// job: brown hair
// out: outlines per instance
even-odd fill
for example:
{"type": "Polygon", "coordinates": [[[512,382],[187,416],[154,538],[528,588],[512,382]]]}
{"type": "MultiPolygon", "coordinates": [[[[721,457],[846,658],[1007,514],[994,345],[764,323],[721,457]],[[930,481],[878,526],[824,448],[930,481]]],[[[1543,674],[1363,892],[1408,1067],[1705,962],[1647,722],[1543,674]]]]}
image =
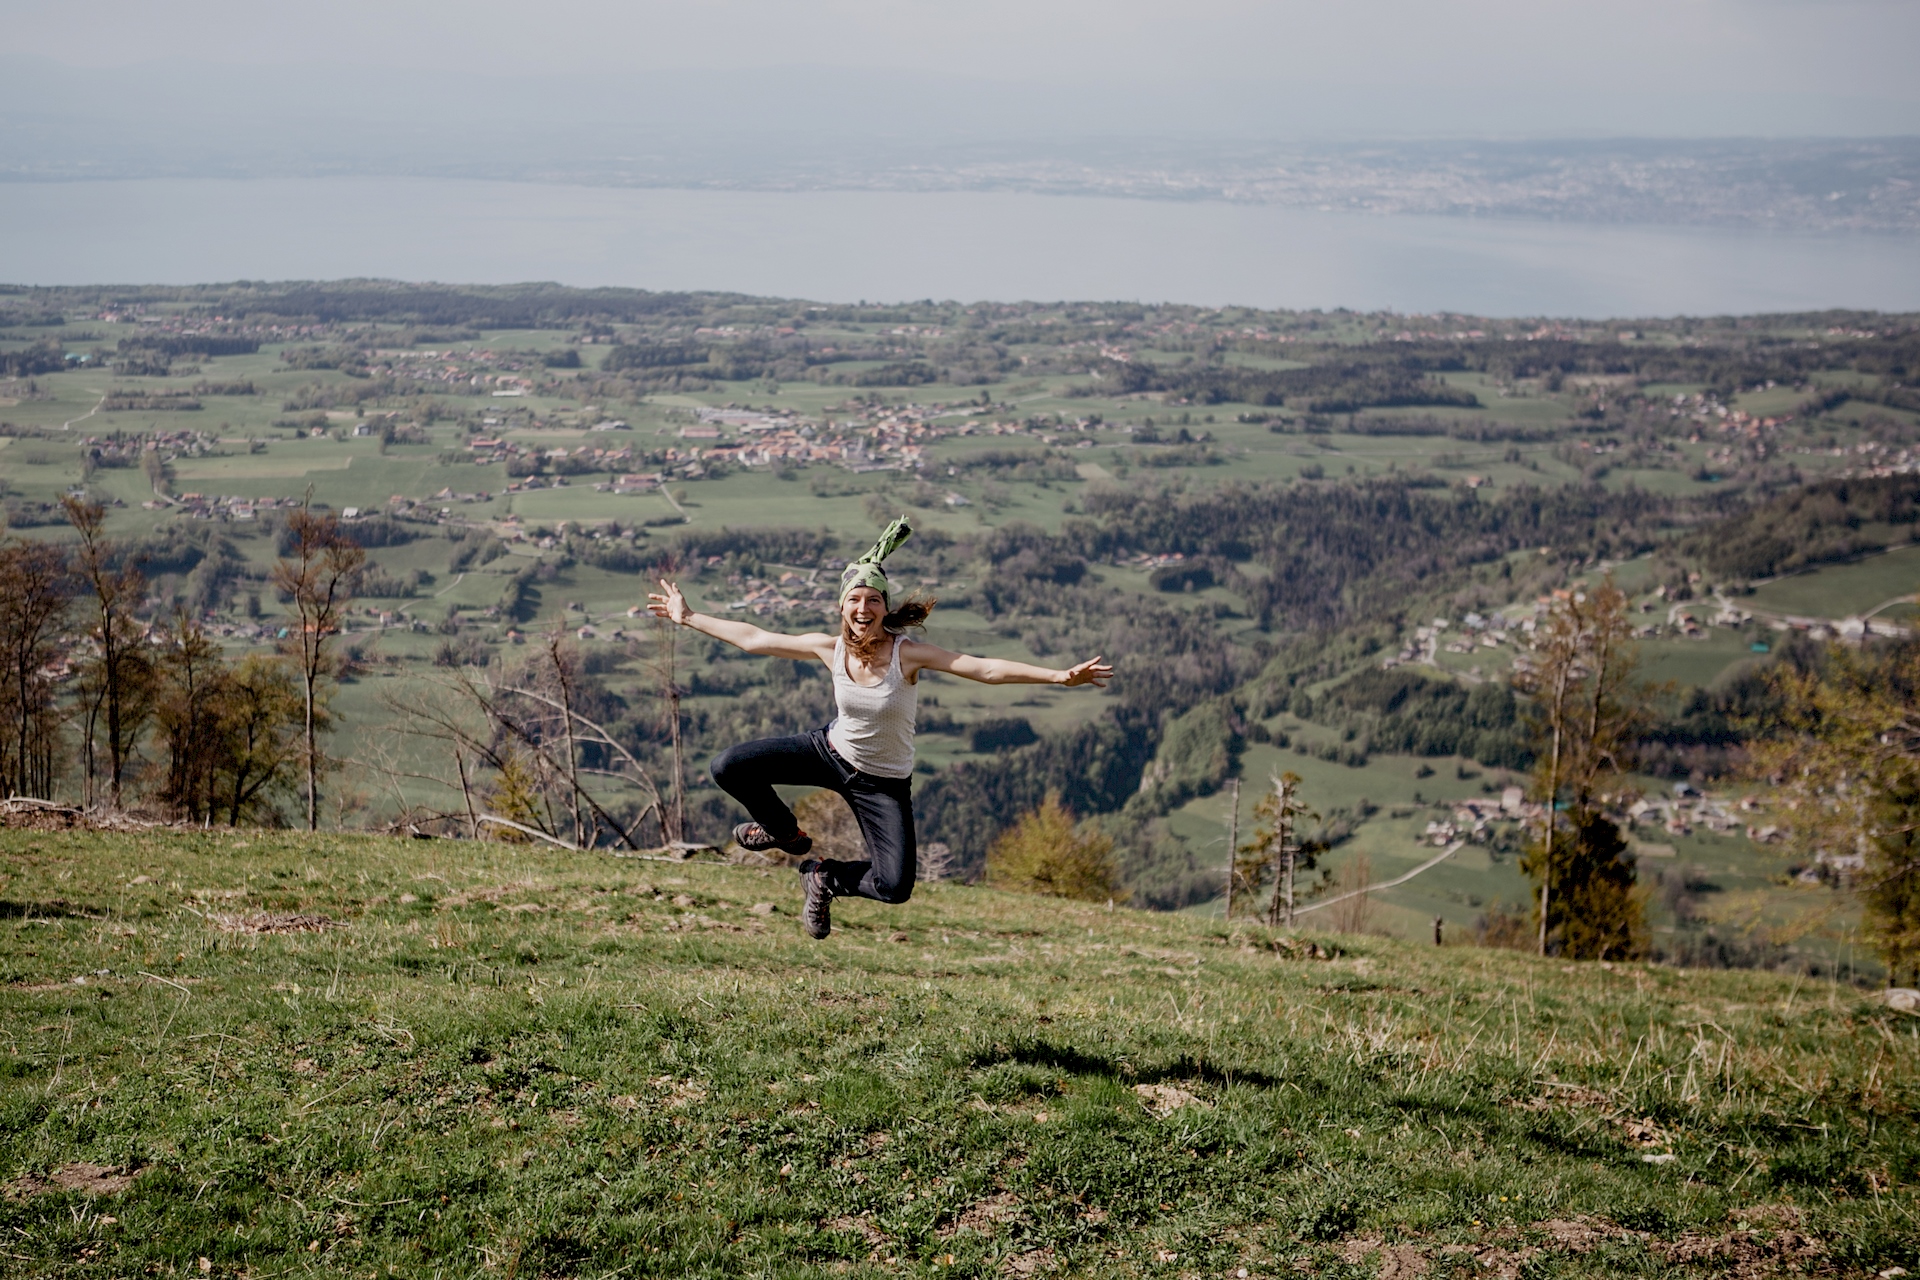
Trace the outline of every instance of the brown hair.
{"type": "Polygon", "coordinates": [[[912,597],[884,615],[880,630],[863,639],[855,639],[843,613],[841,637],[848,653],[862,663],[869,663],[877,655],[882,635],[899,635],[909,628],[922,628],[937,603],[937,599],[912,597]]]}

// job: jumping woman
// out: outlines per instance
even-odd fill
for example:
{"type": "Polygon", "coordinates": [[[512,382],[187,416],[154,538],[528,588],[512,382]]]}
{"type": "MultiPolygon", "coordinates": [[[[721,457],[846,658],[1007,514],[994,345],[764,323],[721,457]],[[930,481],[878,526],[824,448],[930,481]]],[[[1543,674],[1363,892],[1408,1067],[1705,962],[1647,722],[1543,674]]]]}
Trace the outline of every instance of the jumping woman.
{"type": "Polygon", "coordinates": [[[774,789],[775,784],[831,789],[846,799],[862,834],[869,860],[860,862],[808,859],[799,864],[805,894],[804,925],[811,938],[824,939],[830,932],[830,903],[834,896],[858,896],[896,905],[909,899],[916,875],[916,840],[911,798],[918,677],[925,671],[944,672],[986,684],[1033,683],[1105,687],[1114,671],[1098,657],[1063,670],[955,653],[904,634],[923,625],[935,601],[910,599],[893,609],[883,561],[912,534],[904,516],[894,521],[865,555],[845,566],[839,590],[840,634],[786,635],[692,611],[676,583],[661,580],[662,593],[649,595],[650,612],[756,655],[825,662],[831,672],[838,715],[827,727],[799,735],[758,740],[729,747],[709,767],[714,781],[743,805],[753,819],[734,828],[735,841],[750,851],[776,849],[799,858],[811,851],[812,841],[774,789]]]}

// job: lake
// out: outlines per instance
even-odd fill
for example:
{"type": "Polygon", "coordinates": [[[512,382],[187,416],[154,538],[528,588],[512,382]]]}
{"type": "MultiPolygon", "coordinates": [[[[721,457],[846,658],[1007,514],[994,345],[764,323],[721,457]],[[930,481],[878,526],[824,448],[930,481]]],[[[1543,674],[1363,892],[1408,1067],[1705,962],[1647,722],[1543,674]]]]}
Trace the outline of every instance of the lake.
{"type": "Polygon", "coordinates": [[[1920,239],[1877,235],[1794,235],[1715,229],[1329,213],[1265,206],[980,192],[739,191],[612,188],[465,180],[347,178],[0,183],[0,281],[27,284],[156,283],[367,277],[483,283],[537,280],[669,290],[713,289],[834,301],[1080,299],[1582,317],[1720,314],[1846,307],[1920,311],[1920,239]]]}

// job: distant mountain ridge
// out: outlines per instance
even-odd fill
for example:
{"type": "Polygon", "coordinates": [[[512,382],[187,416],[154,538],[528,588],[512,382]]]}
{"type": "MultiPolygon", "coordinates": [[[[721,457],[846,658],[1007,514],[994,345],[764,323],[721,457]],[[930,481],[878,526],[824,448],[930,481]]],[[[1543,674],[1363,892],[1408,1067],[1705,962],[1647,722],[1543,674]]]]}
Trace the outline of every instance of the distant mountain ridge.
{"type": "MultiPolygon", "coordinates": [[[[777,67],[724,76],[695,69],[576,81],[536,76],[508,80],[346,69],[145,65],[102,72],[17,56],[0,59],[0,180],[417,176],[614,186],[765,190],[982,191],[1251,203],[1350,212],[1742,227],[1801,232],[1920,233],[1920,136],[1640,138],[1627,118],[1618,137],[1594,137],[1549,116],[1529,119],[1544,137],[1396,137],[1361,112],[1350,126],[1325,94],[1260,101],[1253,85],[1214,86],[1208,112],[1149,88],[1128,102],[982,78],[777,67]]],[[[1889,130],[1920,128],[1896,111],[1883,117],[1889,130]]],[[[1451,115],[1462,120],[1503,118],[1465,107],[1451,115]]]]}

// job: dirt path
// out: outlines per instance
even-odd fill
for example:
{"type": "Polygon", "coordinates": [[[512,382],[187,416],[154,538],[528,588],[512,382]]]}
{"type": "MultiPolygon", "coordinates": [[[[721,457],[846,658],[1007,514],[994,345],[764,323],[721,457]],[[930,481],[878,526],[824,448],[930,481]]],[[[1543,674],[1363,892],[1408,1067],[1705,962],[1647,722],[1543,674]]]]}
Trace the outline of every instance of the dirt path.
{"type": "Polygon", "coordinates": [[[86,420],[98,413],[108,395],[103,392],[94,406],[85,414],[62,424],[62,430],[68,430],[77,422],[86,420]]]}
{"type": "MultiPolygon", "coordinates": [[[[460,584],[466,574],[462,572],[457,574],[446,586],[427,599],[431,600],[441,598],[460,584]]],[[[397,615],[406,615],[409,610],[414,607],[417,602],[410,602],[396,611],[397,615]]]]}

